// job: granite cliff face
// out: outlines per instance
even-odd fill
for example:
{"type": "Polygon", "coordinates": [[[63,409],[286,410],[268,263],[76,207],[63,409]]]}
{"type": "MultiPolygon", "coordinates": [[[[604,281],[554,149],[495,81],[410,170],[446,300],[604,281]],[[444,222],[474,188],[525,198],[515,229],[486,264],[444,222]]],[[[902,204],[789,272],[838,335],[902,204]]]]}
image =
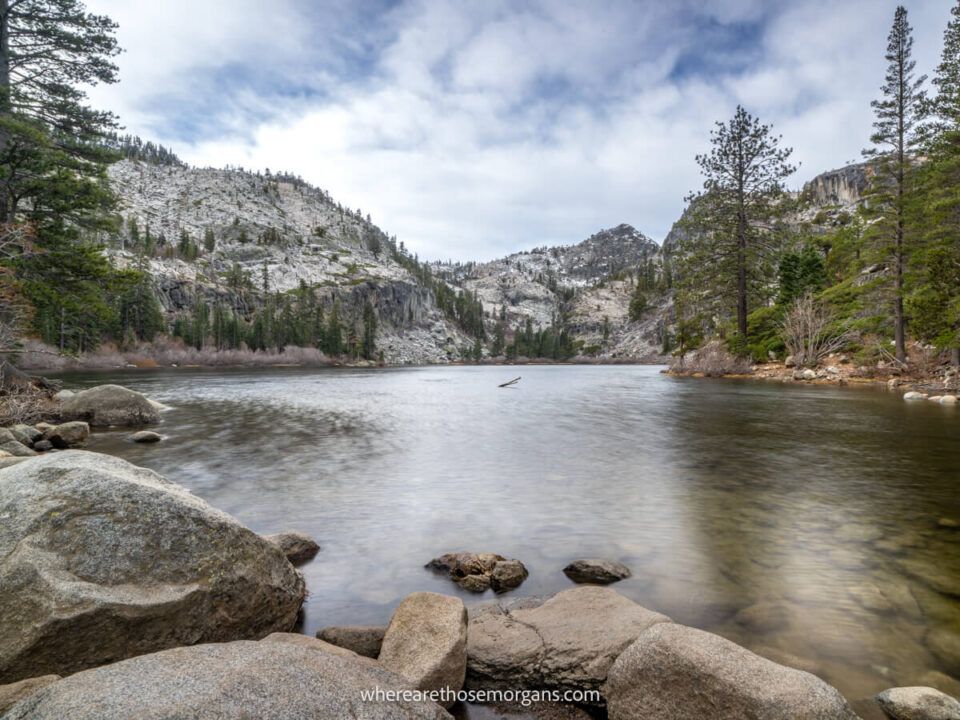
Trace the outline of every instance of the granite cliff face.
{"type": "MultiPolygon", "coordinates": [[[[666,263],[685,231],[676,223],[661,246],[627,223],[601,230],[575,245],[536,248],[484,263],[432,263],[429,268],[435,281],[426,281],[397,243],[359,211],[346,209],[325,192],[291,176],[253,173],[237,169],[194,168],[124,160],[110,167],[110,180],[120,199],[122,231],[107,240],[109,256],[118,267],[143,267],[152,277],[159,300],[171,318],[188,311],[198,301],[224,304],[246,318],[262,304],[266,293],[286,293],[304,285],[312,287],[324,306],[340,305],[348,323],[356,321],[369,301],[379,319],[377,343],[388,363],[437,363],[460,359],[475,343],[437,303],[437,281],[455,292],[470,291],[482,302],[488,331],[501,320],[509,332],[531,323],[535,329],[563,325],[592,359],[662,360],[663,337],[673,322],[672,295],[659,284],[666,263]],[[661,286],[646,293],[647,308],[638,321],[630,322],[629,305],[641,276],[661,286]],[[185,234],[196,246],[196,258],[186,259],[176,248],[185,234]],[[142,251],[146,236],[155,248],[149,255],[142,251]],[[237,289],[236,277],[246,277],[246,290],[237,289]]],[[[801,192],[810,202],[794,222],[813,222],[855,209],[869,180],[869,165],[858,164],[821,174],[806,184],[801,192]]]]}

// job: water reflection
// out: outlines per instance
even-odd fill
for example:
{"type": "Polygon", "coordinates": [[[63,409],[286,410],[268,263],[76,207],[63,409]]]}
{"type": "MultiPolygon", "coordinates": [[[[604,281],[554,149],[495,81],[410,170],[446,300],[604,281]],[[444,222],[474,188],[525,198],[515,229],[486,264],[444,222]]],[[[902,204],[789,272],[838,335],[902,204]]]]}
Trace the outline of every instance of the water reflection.
{"type": "Polygon", "coordinates": [[[908,404],[882,391],[670,379],[643,367],[524,367],[519,388],[501,391],[496,384],[518,373],[502,368],[441,368],[398,370],[181,371],[67,378],[68,386],[119,381],[174,406],[165,416],[166,443],[150,447],[131,445],[120,432],[97,433],[90,446],[156,469],[262,533],[297,528],[315,535],[324,549],[305,569],[310,592],[306,630],[337,623],[384,623],[401,597],[415,589],[457,593],[458,588],[421,568],[429,558],[451,549],[488,550],[523,559],[532,572],[520,593],[551,593],[570,586],[560,569],[574,557],[597,556],[620,560],[634,569],[634,576],[616,586],[621,592],[682,622],[713,630],[780,661],[815,671],[854,698],[896,684],[918,684],[929,672],[960,674],[960,530],[938,525],[940,518],[960,518],[960,411],[932,404],[908,404]]]}

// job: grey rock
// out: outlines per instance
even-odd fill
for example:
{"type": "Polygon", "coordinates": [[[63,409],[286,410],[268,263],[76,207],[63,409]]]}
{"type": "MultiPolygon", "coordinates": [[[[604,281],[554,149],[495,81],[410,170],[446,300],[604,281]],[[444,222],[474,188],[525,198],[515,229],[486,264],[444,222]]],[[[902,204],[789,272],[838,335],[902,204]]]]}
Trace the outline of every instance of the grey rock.
{"type": "MultiPolygon", "coordinates": [[[[456,692],[463,687],[467,662],[467,610],[459,598],[428,592],[417,592],[406,597],[395,611],[385,633],[378,660],[383,667],[404,677],[420,690],[441,691],[445,689],[456,692]]],[[[453,701],[441,703],[449,708],[453,701]]]]}
{"type": "Polygon", "coordinates": [[[645,630],[656,624],[671,622],[668,617],[644,608],[609,588],[596,586],[582,586],[561,592],[540,604],[526,608],[524,603],[487,608],[471,617],[468,632],[468,686],[476,688],[523,688],[600,689],[615,658],[645,630]]]}
{"type": "Polygon", "coordinates": [[[0,456],[0,469],[1,469],[24,462],[30,459],[29,457],[17,457],[6,455],[4,456],[0,456]]]}
{"type": "Polygon", "coordinates": [[[379,656],[386,628],[378,626],[333,626],[320,629],[317,633],[317,638],[330,644],[350,650],[364,657],[375,658],[379,656]]]}
{"type": "Polygon", "coordinates": [[[4,444],[10,442],[22,442],[19,437],[15,434],[11,428],[0,428],[0,444],[4,444]]]}
{"type": "Polygon", "coordinates": [[[33,446],[33,449],[39,452],[45,452],[53,449],[54,447],[53,443],[49,440],[42,439],[35,442],[33,446]]]}
{"type": "Polygon", "coordinates": [[[30,457],[38,454],[32,449],[15,440],[1,443],[0,445],[0,449],[16,457],[30,457]]]}
{"type": "Polygon", "coordinates": [[[263,536],[266,541],[280,548],[289,561],[296,565],[309,561],[316,556],[320,549],[319,544],[306,534],[298,531],[290,531],[281,533],[263,536]]]}
{"type": "Polygon", "coordinates": [[[503,560],[496,563],[490,575],[490,585],[496,593],[505,592],[520,586],[528,576],[528,572],[523,563],[517,560],[503,560]]]}
{"type": "Polygon", "coordinates": [[[621,563],[602,559],[580,559],[572,562],[563,569],[564,574],[573,581],[577,583],[608,584],[630,577],[631,573],[630,569],[621,563]]]}
{"type": "Polygon", "coordinates": [[[41,688],[61,679],[59,675],[52,674],[23,680],[10,684],[4,685],[0,685],[0,716],[13,706],[13,705],[29,696],[41,688]]]}
{"type": "Polygon", "coordinates": [[[180,647],[137,657],[73,675],[39,690],[13,708],[3,720],[170,720],[174,719],[209,720],[307,720],[349,718],[356,720],[437,720],[451,717],[434,702],[363,700],[362,691],[401,691],[411,687],[396,675],[365,661],[284,642],[237,641],[180,647]]]}
{"type": "Polygon", "coordinates": [[[61,414],[64,418],[70,420],[83,420],[96,427],[109,426],[137,426],[159,423],[160,417],[158,409],[142,394],[117,385],[100,385],[77,393],[63,402],[61,414]]]}
{"type": "Polygon", "coordinates": [[[51,673],[67,674],[116,660],[179,645],[261,637],[275,631],[289,630],[294,624],[305,593],[304,580],[278,549],[230,517],[155,473],[109,456],[74,449],[33,458],[0,471],[0,608],[0,677],[15,680],[51,673]]]}
{"type": "Polygon", "coordinates": [[[610,671],[604,690],[610,720],[687,720],[705,718],[712,720],[741,720],[748,717],[769,720],[856,720],[856,715],[838,691],[811,674],[776,664],[716,635],[680,625],[660,623],[645,631],[617,659],[610,671]]]}
{"type": "Polygon", "coordinates": [[[81,421],[72,421],[57,425],[44,432],[43,438],[51,443],[55,447],[59,449],[64,449],[81,445],[87,440],[90,434],[90,427],[88,423],[81,421]]]}
{"type": "Polygon", "coordinates": [[[61,390],[54,395],[54,399],[62,402],[68,399],[73,397],[76,393],[74,391],[63,389],[65,390],[61,390]]]}
{"type": "Polygon", "coordinates": [[[163,436],[153,431],[141,430],[130,435],[128,439],[134,443],[147,444],[157,443],[163,440],[163,436]]]}
{"type": "Polygon", "coordinates": [[[26,445],[32,445],[32,443],[42,438],[42,433],[32,426],[24,424],[17,424],[8,429],[13,433],[17,440],[26,445]]]}
{"type": "Polygon", "coordinates": [[[960,720],[960,701],[932,687],[894,687],[877,694],[876,700],[887,714],[894,720],[960,720]]]}

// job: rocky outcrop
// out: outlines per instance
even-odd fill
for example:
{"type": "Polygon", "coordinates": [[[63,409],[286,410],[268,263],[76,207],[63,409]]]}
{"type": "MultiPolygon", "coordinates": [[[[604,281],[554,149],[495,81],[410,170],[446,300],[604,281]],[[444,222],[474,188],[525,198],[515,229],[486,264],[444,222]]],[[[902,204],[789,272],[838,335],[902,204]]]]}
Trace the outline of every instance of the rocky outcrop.
{"type": "Polygon", "coordinates": [[[292,564],[298,565],[313,559],[320,550],[319,544],[305,533],[294,531],[280,533],[264,536],[264,540],[278,547],[292,564]]]}
{"type": "Polygon", "coordinates": [[[661,623],[643,632],[617,659],[610,670],[604,690],[610,720],[690,720],[694,718],[709,718],[713,720],[741,720],[745,718],[762,718],[766,720],[857,720],[855,713],[836,690],[811,674],[776,664],[716,635],[680,625],[661,623]]]}
{"type": "Polygon", "coordinates": [[[74,450],[31,458],[0,472],[0,581],[0,680],[9,682],[50,673],[67,674],[116,660],[179,645],[257,637],[292,628],[305,594],[304,581],[279,549],[181,487],[150,471],[106,455],[74,450]]]}
{"type": "Polygon", "coordinates": [[[237,641],[181,647],[142,656],[75,674],[36,692],[12,708],[3,720],[129,720],[133,718],[190,718],[194,720],[223,720],[227,718],[255,718],[259,720],[291,720],[321,718],[351,718],[355,720],[438,720],[451,717],[434,702],[414,702],[402,699],[365,699],[361,693],[398,692],[411,689],[403,679],[360,658],[352,658],[282,642],[237,641]]]}
{"type": "Polygon", "coordinates": [[[142,394],[117,385],[108,385],[95,386],[77,393],[63,402],[61,410],[62,416],[68,420],[83,420],[96,427],[111,426],[136,426],[160,423],[160,415],[158,409],[142,394]]]}
{"type": "Polygon", "coordinates": [[[960,701],[940,691],[930,687],[899,687],[886,690],[876,696],[876,700],[887,715],[894,720],[957,720],[960,716],[960,701]]]}
{"type": "Polygon", "coordinates": [[[494,553],[477,553],[461,552],[445,554],[430,561],[425,567],[434,571],[446,574],[462,588],[471,592],[483,592],[490,588],[499,593],[519,587],[528,575],[526,568],[519,560],[509,559],[494,553]]]}
{"type": "Polygon", "coordinates": [[[580,559],[572,562],[565,567],[563,571],[566,576],[576,583],[609,584],[630,577],[631,573],[630,569],[621,563],[614,561],[599,559],[580,559]]]}
{"type": "Polygon", "coordinates": [[[802,194],[808,198],[815,207],[826,207],[835,206],[851,209],[858,204],[867,188],[870,177],[870,167],[868,163],[859,163],[822,173],[804,185],[802,194]]]}
{"type": "Polygon", "coordinates": [[[668,617],[644,608],[609,588],[584,586],[564,591],[533,607],[501,605],[484,608],[471,616],[468,632],[468,686],[478,688],[520,688],[599,689],[605,680],[609,669],[621,652],[645,630],[657,624],[671,622],[668,617]]]}
{"type": "MultiPolygon", "coordinates": [[[[394,613],[384,636],[378,660],[383,667],[404,677],[420,690],[457,692],[463,687],[467,661],[467,612],[462,601],[457,598],[429,592],[418,592],[410,595],[403,600],[394,613]]],[[[451,698],[441,703],[448,707],[455,701],[451,698]]]]}
{"type": "Polygon", "coordinates": [[[59,675],[52,674],[34,678],[30,678],[6,685],[0,685],[0,716],[14,705],[34,693],[38,690],[61,679],[59,675]]]}
{"type": "Polygon", "coordinates": [[[377,658],[380,653],[386,628],[377,626],[337,626],[323,628],[317,632],[317,638],[326,642],[352,651],[364,657],[377,658]]]}

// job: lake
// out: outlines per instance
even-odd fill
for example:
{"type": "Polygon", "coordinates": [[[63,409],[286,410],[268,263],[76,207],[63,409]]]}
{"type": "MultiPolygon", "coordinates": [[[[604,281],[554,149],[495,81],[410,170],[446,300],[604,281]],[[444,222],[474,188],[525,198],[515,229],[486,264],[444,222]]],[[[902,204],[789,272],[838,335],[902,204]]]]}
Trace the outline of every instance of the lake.
{"type": "Polygon", "coordinates": [[[488,366],[379,369],[164,370],[66,376],[68,389],[116,381],[171,406],[160,429],[167,439],[154,447],[129,444],[126,431],[96,432],[88,446],[156,470],[262,534],[298,528],[319,540],[323,551],[303,568],[309,589],[303,632],[334,624],[385,624],[404,595],[421,589],[460,595],[469,605],[494,598],[471,595],[422,567],[432,558],[448,551],[489,551],[523,560],[531,575],[515,594],[548,594],[573,586],[561,569],[576,557],[622,560],[634,576],[613,586],[621,593],[678,621],[716,632],[772,659],[815,672],[854,700],[894,685],[928,684],[931,671],[958,675],[960,660],[960,529],[949,527],[960,515],[960,409],[926,402],[908,403],[886,390],[671,378],[648,366],[488,366]],[[519,374],[523,379],[513,388],[496,387],[519,374]]]}

